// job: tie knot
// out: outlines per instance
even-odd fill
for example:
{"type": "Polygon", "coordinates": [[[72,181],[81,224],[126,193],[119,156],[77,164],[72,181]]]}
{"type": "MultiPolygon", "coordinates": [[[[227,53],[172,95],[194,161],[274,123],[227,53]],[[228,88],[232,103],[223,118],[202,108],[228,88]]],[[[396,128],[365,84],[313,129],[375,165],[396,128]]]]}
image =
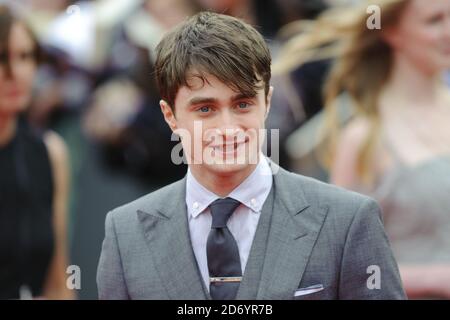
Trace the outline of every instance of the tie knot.
{"type": "Polygon", "coordinates": [[[240,204],[240,202],[234,199],[230,198],[223,199],[218,199],[211,203],[209,207],[210,207],[212,218],[212,228],[221,228],[226,227],[227,222],[230,217],[235,210],[240,204]]]}

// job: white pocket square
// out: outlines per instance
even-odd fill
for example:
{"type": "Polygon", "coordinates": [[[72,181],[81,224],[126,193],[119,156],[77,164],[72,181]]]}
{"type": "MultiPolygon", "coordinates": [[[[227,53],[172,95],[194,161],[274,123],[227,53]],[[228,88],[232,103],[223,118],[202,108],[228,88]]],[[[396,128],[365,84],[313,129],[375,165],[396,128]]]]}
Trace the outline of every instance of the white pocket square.
{"type": "Polygon", "coordinates": [[[297,289],[294,294],[294,297],[296,297],[310,294],[318,292],[324,290],[324,286],[321,284],[316,284],[318,285],[313,285],[308,287],[302,288],[297,289]]]}

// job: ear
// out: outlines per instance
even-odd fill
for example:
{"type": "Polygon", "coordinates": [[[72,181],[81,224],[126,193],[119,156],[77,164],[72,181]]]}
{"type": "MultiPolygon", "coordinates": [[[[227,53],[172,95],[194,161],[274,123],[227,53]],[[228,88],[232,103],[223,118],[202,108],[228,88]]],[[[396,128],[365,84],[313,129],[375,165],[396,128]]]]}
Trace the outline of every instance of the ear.
{"type": "Polygon", "coordinates": [[[267,95],[266,102],[266,107],[265,118],[266,120],[269,113],[271,105],[271,101],[273,93],[274,88],[275,87],[271,86],[269,87],[269,91],[267,95]]]}
{"type": "Polygon", "coordinates": [[[160,105],[161,111],[167,124],[168,124],[172,131],[175,131],[177,128],[177,121],[173,110],[165,100],[160,100],[160,105]]]}

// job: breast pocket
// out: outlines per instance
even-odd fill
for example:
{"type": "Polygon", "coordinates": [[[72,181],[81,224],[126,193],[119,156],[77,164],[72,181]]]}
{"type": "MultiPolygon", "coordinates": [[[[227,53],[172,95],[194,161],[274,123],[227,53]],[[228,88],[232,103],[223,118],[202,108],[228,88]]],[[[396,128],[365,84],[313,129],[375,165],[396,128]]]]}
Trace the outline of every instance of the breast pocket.
{"type": "Polygon", "coordinates": [[[315,284],[317,285],[313,285],[305,287],[298,288],[294,293],[294,299],[297,300],[314,300],[329,299],[328,297],[327,299],[327,294],[324,285],[320,284],[315,284]]]}

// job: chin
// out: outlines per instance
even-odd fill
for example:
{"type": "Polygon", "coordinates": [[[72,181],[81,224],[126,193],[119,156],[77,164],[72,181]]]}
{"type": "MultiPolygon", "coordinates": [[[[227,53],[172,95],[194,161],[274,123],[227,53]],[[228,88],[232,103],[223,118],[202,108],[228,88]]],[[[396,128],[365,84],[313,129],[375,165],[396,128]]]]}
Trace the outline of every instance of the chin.
{"type": "Polygon", "coordinates": [[[234,174],[238,172],[242,171],[248,168],[249,168],[250,164],[246,163],[247,164],[217,164],[207,165],[207,166],[210,171],[215,173],[219,175],[223,175],[234,174]]]}
{"type": "Polygon", "coordinates": [[[257,164],[255,161],[251,162],[249,161],[248,157],[241,157],[239,158],[230,159],[228,163],[220,159],[210,164],[204,164],[210,171],[216,174],[221,175],[229,175],[244,171],[249,169],[257,164]]]}

